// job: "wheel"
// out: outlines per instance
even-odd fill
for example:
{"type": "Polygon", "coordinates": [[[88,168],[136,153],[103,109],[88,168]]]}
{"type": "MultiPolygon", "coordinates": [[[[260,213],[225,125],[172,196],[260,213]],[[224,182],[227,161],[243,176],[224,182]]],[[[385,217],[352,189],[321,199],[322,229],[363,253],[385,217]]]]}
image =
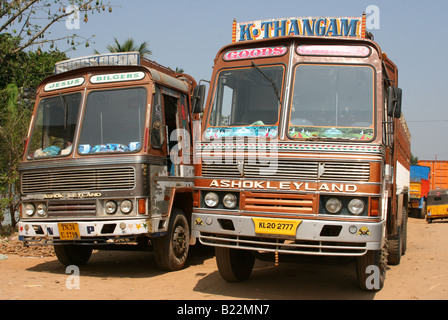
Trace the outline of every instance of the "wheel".
{"type": "Polygon", "coordinates": [[[407,245],[407,211],[404,206],[402,209],[402,224],[398,230],[398,234],[389,240],[388,255],[388,264],[393,265],[399,265],[401,261],[401,256],[405,254],[407,245]]]}
{"type": "Polygon", "coordinates": [[[401,242],[402,248],[402,255],[405,255],[407,248],[407,237],[408,225],[407,227],[408,219],[408,212],[404,207],[403,210],[403,215],[402,234],[402,244],[401,242]]]}
{"type": "Polygon", "coordinates": [[[216,260],[218,269],[223,279],[229,282],[238,282],[246,280],[250,275],[252,271],[255,261],[255,257],[250,251],[235,249],[216,247],[215,252],[216,260]]]}
{"type": "Polygon", "coordinates": [[[399,265],[401,260],[402,250],[403,249],[402,244],[402,226],[400,226],[399,229],[398,234],[389,240],[389,247],[388,264],[391,265],[399,265]]]}
{"type": "Polygon", "coordinates": [[[74,265],[80,266],[86,264],[90,257],[92,253],[92,248],[87,246],[77,245],[55,245],[54,250],[59,261],[65,266],[74,265]]]}
{"type": "Polygon", "coordinates": [[[174,271],[182,269],[186,262],[189,250],[190,234],[189,224],[184,214],[181,210],[174,209],[170,217],[168,231],[166,235],[161,237],[157,237],[153,239],[153,244],[155,260],[159,268],[166,271],[174,271]]]}
{"type": "Polygon", "coordinates": [[[383,288],[385,280],[387,265],[387,241],[381,250],[369,250],[366,254],[362,256],[357,258],[357,262],[356,267],[358,283],[359,286],[362,290],[367,291],[375,292],[379,291],[383,288]]]}

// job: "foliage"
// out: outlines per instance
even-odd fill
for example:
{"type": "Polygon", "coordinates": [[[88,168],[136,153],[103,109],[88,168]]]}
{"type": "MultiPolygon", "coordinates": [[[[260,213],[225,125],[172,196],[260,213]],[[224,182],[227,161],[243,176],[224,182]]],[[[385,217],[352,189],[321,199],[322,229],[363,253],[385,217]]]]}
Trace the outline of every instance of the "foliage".
{"type": "MultiPolygon", "coordinates": [[[[75,34],[69,34],[58,39],[48,38],[48,31],[54,24],[76,14],[78,19],[87,22],[89,14],[108,10],[110,13],[113,9],[109,4],[105,4],[99,0],[63,0],[59,1],[53,0],[0,0],[0,33],[10,33],[14,38],[14,42],[7,56],[0,56],[0,65],[8,55],[14,55],[33,45],[42,45],[48,42],[52,49],[55,42],[63,40],[71,39],[70,45],[74,48],[77,44],[74,42],[75,38],[81,38],[75,34]],[[69,8],[77,8],[77,11],[69,10],[69,8]]],[[[89,39],[84,39],[86,43],[89,39]]]]}
{"type": "MultiPolygon", "coordinates": [[[[145,41],[143,42],[139,45],[136,44],[134,39],[133,38],[129,38],[124,41],[126,42],[120,43],[117,38],[114,38],[114,44],[112,45],[107,45],[106,48],[108,51],[113,53],[118,52],[131,52],[135,51],[139,52],[142,57],[148,56],[152,54],[152,52],[149,48],[149,42],[145,41]]],[[[99,52],[95,50],[95,54],[99,54],[99,52]]]]}
{"type": "MultiPolygon", "coordinates": [[[[80,37],[70,32],[65,36],[57,39],[49,37],[51,27],[56,23],[65,20],[74,13],[67,8],[71,7],[79,10],[74,12],[86,23],[90,14],[107,10],[111,13],[112,7],[99,0],[0,0],[0,65],[1,69],[0,78],[0,222],[4,211],[11,215],[12,226],[16,224],[14,213],[19,209],[18,166],[24,147],[26,134],[28,129],[35,97],[34,93],[40,82],[47,76],[54,73],[54,66],[55,62],[67,59],[66,55],[56,50],[44,51],[42,47],[46,44],[52,49],[58,41],[64,40],[68,41],[68,47],[72,49],[82,43],[78,42],[80,37]],[[33,46],[37,46],[37,50],[30,50],[33,46]]],[[[84,39],[84,43],[89,41],[84,39]]]]}

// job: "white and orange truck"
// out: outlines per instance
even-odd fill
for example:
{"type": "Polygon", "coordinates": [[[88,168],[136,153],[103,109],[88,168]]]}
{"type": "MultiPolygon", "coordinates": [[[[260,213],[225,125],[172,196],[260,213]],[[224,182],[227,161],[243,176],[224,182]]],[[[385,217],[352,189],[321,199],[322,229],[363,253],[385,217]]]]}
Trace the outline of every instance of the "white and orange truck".
{"type": "Polygon", "coordinates": [[[192,231],[202,244],[214,246],[219,272],[226,281],[243,281],[251,275],[255,259],[261,254],[269,254],[277,261],[284,254],[355,257],[357,262],[358,283],[363,290],[377,291],[383,288],[387,263],[398,264],[406,248],[407,207],[409,194],[410,134],[401,111],[401,91],[398,87],[398,69],[365,29],[365,15],[361,17],[315,18],[291,18],[233,23],[233,43],[225,46],[217,53],[203,115],[200,139],[195,146],[196,165],[193,204],[192,231]]]}

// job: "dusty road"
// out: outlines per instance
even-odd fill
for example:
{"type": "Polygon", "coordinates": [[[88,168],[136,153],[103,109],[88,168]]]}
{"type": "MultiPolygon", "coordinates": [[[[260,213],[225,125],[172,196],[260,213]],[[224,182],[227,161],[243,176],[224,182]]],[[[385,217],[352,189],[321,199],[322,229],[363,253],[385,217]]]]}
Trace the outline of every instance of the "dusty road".
{"type": "Polygon", "coordinates": [[[277,268],[272,262],[258,261],[252,275],[248,281],[241,283],[227,283],[219,276],[211,248],[193,248],[189,267],[177,272],[165,273],[158,270],[150,252],[122,252],[102,251],[94,253],[88,264],[80,268],[79,289],[67,289],[67,279],[70,286],[77,285],[55,257],[23,257],[9,253],[0,261],[0,299],[107,299],[158,299],[176,300],[253,299],[365,299],[369,300],[398,299],[448,299],[448,273],[446,269],[448,265],[448,222],[440,221],[428,225],[425,221],[409,218],[408,249],[399,266],[390,266],[388,272],[384,289],[377,294],[360,292],[357,287],[355,270],[353,262],[337,261],[325,264],[309,261],[299,263],[281,262],[277,268]]]}

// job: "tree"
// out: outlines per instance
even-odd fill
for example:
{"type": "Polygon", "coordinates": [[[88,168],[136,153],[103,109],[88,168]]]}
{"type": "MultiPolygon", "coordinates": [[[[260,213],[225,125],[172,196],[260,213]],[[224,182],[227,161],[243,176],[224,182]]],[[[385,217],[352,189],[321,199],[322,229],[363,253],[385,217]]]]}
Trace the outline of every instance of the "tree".
{"type": "MultiPolygon", "coordinates": [[[[56,62],[67,59],[66,55],[57,51],[49,52],[21,52],[21,53],[9,58],[2,71],[0,91],[0,220],[2,220],[2,216],[1,212],[8,211],[13,227],[16,223],[14,217],[14,213],[18,211],[19,205],[19,192],[18,187],[19,183],[18,166],[20,160],[24,149],[25,139],[28,129],[35,98],[34,90],[45,77],[54,73],[54,66],[56,62]],[[8,74],[8,78],[4,76],[8,74]]],[[[0,41],[0,51],[3,46],[5,41],[0,41]]],[[[8,38],[0,37],[7,42],[8,38]]]]}
{"type": "MultiPolygon", "coordinates": [[[[60,1],[50,0],[1,0],[0,5],[0,33],[8,33],[12,35],[14,40],[13,45],[8,55],[4,56],[0,56],[0,64],[9,55],[13,55],[24,50],[32,45],[42,45],[49,42],[52,47],[55,42],[66,39],[72,39],[70,45],[73,47],[77,45],[73,40],[80,37],[74,33],[57,39],[47,38],[45,36],[54,24],[70,16],[79,19],[83,16],[83,21],[87,22],[89,13],[105,11],[107,6],[110,13],[113,9],[109,4],[105,4],[99,0],[64,0],[60,1]]],[[[86,43],[89,40],[84,39],[86,43]]]]}
{"type": "MultiPolygon", "coordinates": [[[[107,45],[106,48],[108,51],[113,53],[120,52],[131,52],[135,51],[139,52],[142,57],[152,55],[152,51],[149,48],[149,42],[145,41],[140,44],[141,45],[136,45],[135,41],[133,38],[129,38],[122,43],[119,42],[117,38],[114,38],[114,44],[112,45],[107,45]]],[[[99,54],[99,52],[95,50],[95,54],[99,54]]]]}
{"type": "Polygon", "coordinates": [[[0,0],[0,155],[0,222],[2,218],[3,209],[8,209],[14,227],[16,223],[14,215],[19,206],[18,173],[17,168],[21,157],[34,99],[34,94],[30,94],[45,77],[53,73],[55,62],[67,59],[65,54],[53,49],[59,41],[66,40],[69,47],[73,50],[77,46],[84,43],[88,44],[89,39],[83,38],[71,32],[60,38],[53,38],[49,37],[51,27],[67,18],[88,23],[89,14],[104,11],[112,12],[112,7],[100,0],[0,0]],[[47,43],[52,51],[46,52],[42,49],[47,43]],[[30,51],[32,45],[38,45],[37,50],[30,51]],[[80,38],[85,42],[78,42],[80,38]]]}

